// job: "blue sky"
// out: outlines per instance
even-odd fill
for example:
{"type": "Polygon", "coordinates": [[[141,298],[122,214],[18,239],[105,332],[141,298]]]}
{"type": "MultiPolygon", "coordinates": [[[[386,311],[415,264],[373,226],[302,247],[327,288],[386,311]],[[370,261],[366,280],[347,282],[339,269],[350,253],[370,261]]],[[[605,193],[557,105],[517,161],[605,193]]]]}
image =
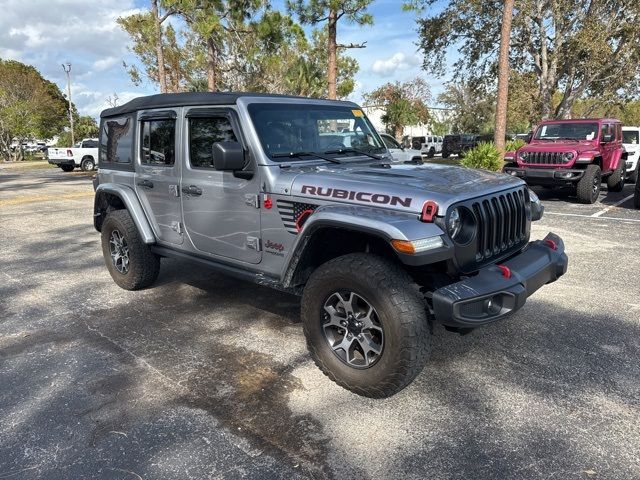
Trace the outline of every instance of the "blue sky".
{"type": "MultiPolygon", "coordinates": [[[[157,88],[148,82],[138,86],[133,85],[123,67],[123,62],[135,63],[136,59],[127,49],[129,38],[115,22],[116,18],[147,8],[148,0],[95,0],[91,2],[84,0],[1,0],[0,31],[0,58],[17,60],[33,65],[48,79],[58,84],[62,89],[66,89],[66,79],[61,64],[68,61],[72,63],[72,96],[81,114],[97,116],[102,109],[107,107],[107,98],[116,94],[122,103],[137,96],[157,93],[157,88]]],[[[421,57],[417,51],[416,14],[412,12],[403,12],[401,8],[402,0],[375,0],[369,10],[375,21],[374,25],[362,27],[344,22],[339,23],[338,38],[340,43],[367,42],[367,48],[350,50],[350,54],[358,60],[361,69],[356,77],[356,89],[351,98],[359,102],[363,94],[389,81],[403,81],[421,75],[428,81],[435,97],[442,87],[442,79],[434,79],[420,69],[421,57]]],[[[284,0],[275,0],[272,7],[283,9],[284,0]]]]}

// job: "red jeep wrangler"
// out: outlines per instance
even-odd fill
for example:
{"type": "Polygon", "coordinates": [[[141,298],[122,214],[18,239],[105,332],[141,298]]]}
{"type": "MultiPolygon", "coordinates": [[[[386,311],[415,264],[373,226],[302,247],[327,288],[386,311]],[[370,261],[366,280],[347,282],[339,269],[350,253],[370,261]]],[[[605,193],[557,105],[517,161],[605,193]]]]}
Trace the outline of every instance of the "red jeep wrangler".
{"type": "Polygon", "coordinates": [[[551,120],[540,123],[528,140],[528,143],[516,151],[506,153],[504,172],[524,179],[529,185],[556,186],[574,186],[579,201],[583,203],[594,203],[598,198],[602,180],[606,179],[608,190],[617,192],[622,191],[624,185],[626,153],[622,145],[621,121],[613,119],[581,119],[577,120],[551,120]]]}

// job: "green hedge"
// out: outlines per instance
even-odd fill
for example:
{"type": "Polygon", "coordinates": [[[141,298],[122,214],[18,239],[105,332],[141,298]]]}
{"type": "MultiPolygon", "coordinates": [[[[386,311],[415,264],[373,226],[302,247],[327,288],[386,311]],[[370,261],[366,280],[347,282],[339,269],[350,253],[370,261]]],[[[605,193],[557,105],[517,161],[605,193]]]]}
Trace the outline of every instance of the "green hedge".
{"type": "Polygon", "coordinates": [[[500,171],[502,168],[504,163],[502,157],[492,142],[481,142],[476,147],[465,152],[465,157],[460,161],[461,165],[470,168],[483,169],[491,171],[500,171]]]}

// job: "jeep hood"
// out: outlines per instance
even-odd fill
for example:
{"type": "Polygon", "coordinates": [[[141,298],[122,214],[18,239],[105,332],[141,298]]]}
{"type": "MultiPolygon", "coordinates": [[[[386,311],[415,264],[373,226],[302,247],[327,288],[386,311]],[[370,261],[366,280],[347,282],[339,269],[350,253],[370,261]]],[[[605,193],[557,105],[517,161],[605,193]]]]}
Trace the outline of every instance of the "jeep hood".
{"type": "Polygon", "coordinates": [[[293,176],[290,191],[292,195],[316,200],[374,206],[410,212],[420,212],[426,201],[435,201],[439,206],[439,213],[443,214],[449,206],[460,201],[482,196],[525,185],[523,181],[508,175],[466,168],[434,164],[420,165],[392,164],[389,168],[384,166],[352,164],[311,167],[303,167],[289,171],[293,176]]]}
{"type": "Polygon", "coordinates": [[[597,142],[588,140],[572,141],[534,141],[520,148],[518,152],[575,152],[579,154],[586,151],[592,151],[598,148],[597,142]]]}

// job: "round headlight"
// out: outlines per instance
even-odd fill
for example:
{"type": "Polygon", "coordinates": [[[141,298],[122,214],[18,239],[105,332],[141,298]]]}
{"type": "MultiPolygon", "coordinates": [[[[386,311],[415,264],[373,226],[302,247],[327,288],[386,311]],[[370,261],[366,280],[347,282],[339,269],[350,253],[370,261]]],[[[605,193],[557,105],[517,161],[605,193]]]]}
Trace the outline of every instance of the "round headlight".
{"type": "Polygon", "coordinates": [[[447,221],[447,229],[448,233],[452,239],[456,238],[460,232],[462,228],[462,222],[460,212],[458,208],[454,208],[449,214],[447,221]]]}
{"type": "Polygon", "coordinates": [[[535,192],[533,190],[529,189],[528,188],[530,200],[533,203],[538,203],[540,202],[539,198],[535,192]]]}
{"type": "Polygon", "coordinates": [[[574,157],[574,153],[572,152],[567,152],[563,154],[563,160],[567,162],[572,160],[574,157]]]}
{"type": "Polygon", "coordinates": [[[529,153],[527,152],[520,152],[519,151],[518,156],[521,160],[526,161],[528,159],[529,153]]]}

